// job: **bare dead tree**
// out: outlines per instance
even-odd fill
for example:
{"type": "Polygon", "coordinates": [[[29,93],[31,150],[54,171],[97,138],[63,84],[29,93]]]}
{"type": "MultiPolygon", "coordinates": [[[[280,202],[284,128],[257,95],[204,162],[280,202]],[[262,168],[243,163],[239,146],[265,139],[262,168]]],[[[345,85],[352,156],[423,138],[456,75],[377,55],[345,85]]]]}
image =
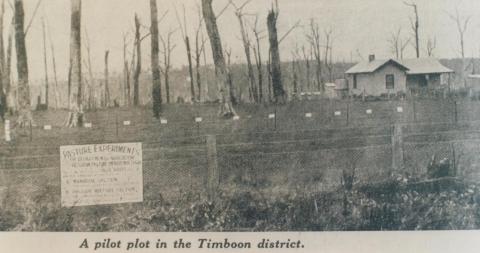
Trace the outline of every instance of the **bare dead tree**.
{"type": "Polygon", "coordinates": [[[405,2],[403,3],[408,6],[413,8],[414,15],[414,19],[410,18],[411,28],[414,35],[415,42],[414,46],[416,53],[416,57],[419,58],[420,56],[419,34],[419,23],[418,8],[416,4],[412,2],[409,3],[405,2]]]}
{"type": "Polygon", "coordinates": [[[467,31],[471,18],[471,16],[463,17],[459,14],[458,5],[455,9],[455,14],[452,14],[448,13],[449,17],[455,22],[459,36],[460,48],[460,52],[462,60],[461,67],[460,77],[465,87],[466,87],[467,83],[465,76],[465,43],[464,36],[466,31],[467,31]]]}
{"type": "Polygon", "coordinates": [[[279,14],[278,1],[276,1],[274,7],[273,5],[267,16],[267,24],[269,35],[271,65],[273,96],[273,103],[284,103],[286,100],[286,94],[282,82],[282,76],[280,55],[279,46],[278,34],[277,29],[277,22],[279,14]]]}
{"type": "Polygon", "coordinates": [[[470,22],[471,18],[471,16],[463,17],[459,14],[458,5],[455,10],[455,14],[452,14],[448,13],[449,17],[454,21],[457,27],[457,30],[459,35],[460,51],[462,59],[466,57],[465,56],[464,36],[470,22]]]}
{"type": "Polygon", "coordinates": [[[141,60],[142,62],[141,51],[141,47],[140,26],[140,21],[137,14],[136,13],[134,18],[135,24],[135,36],[136,56],[136,60],[135,69],[133,77],[133,84],[134,88],[133,95],[133,102],[134,106],[138,106],[139,104],[139,79],[141,72],[142,65],[141,60]]]}
{"type": "Polygon", "coordinates": [[[324,59],[324,63],[328,71],[329,77],[329,82],[332,82],[333,76],[333,61],[332,57],[333,45],[332,47],[333,42],[333,38],[332,33],[333,35],[333,29],[329,29],[324,31],[325,43],[324,50],[325,48],[324,59]]]}
{"type": "Polygon", "coordinates": [[[160,39],[162,44],[164,60],[163,62],[164,64],[163,68],[161,68],[162,73],[163,72],[166,91],[166,103],[170,103],[171,100],[170,95],[170,84],[169,75],[171,67],[171,55],[172,51],[176,48],[176,44],[172,44],[171,38],[172,36],[175,32],[175,30],[170,30],[167,34],[166,38],[160,35],[160,39]]]}
{"type": "MultiPolygon", "coordinates": [[[[90,92],[88,100],[88,105],[89,109],[95,108],[96,106],[97,97],[95,95],[96,91],[96,81],[93,74],[91,59],[91,55],[90,42],[88,32],[85,28],[85,47],[87,55],[87,59],[85,63],[85,65],[87,65],[88,74],[89,78],[88,87],[89,92],[90,92]]],[[[104,100],[105,96],[100,96],[100,106],[104,105],[104,100]]]]}
{"type": "Polygon", "coordinates": [[[195,102],[196,98],[195,94],[195,90],[193,72],[193,68],[192,57],[190,39],[188,35],[187,24],[185,6],[183,6],[183,23],[181,20],[179,16],[177,11],[175,10],[177,21],[181,29],[182,37],[183,38],[186,50],[188,63],[189,77],[191,96],[192,102],[195,102]]]}
{"type": "Polygon", "coordinates": [[[311,81],[310,79],[311,75],[310,68],[311,70],[310,64],[311,66],[311,49],[309,53],[307,53],[305,46],[302,47],[303,59],[305,63],[306,71],[305,75],[306,77],[306,82],[307,90],[310,90],[311,88],[311,81]]]}
{"type": "Polygon", "coordinates": [[[217,86],[221,96],[221,106],[219,111],[219,115],[226,117],[232,117],[236,115],[235,111],[232,104],[232,98],[228,81],[228,78],[226,64],[222,47],[222,44],[217,24],[217,17],[213,11],[212,0],[202,0],[202,10],[203,16],[211,47],[212,54],[215,67],[216,79],[217,86]]]}
{"type": "Polygon", "coordinates": [[[104,74],[104,86],[105,92],[104,90],[105,97],[104,99],[105,103],[105,107],[109,107],[110,105],[110,98],[109,79],[109,50],[107,50],[105,51],[104,60],[105,67],[104,74]]]}
{"type": "MultiPolygon", "coordinates": [[[[203,24],[203,20],[201,10],[201,8],[197,5],[198,10],[198,14],[199,24],[195,32],[195,52],[194,56],[195,64],[196,77],[197,89],[197,100],[201,102],[202,94],[201,96],[202,90],[202,82],[200,70],[201,64],[201,57],[203,52],[204,54],[205,50],[205,46],[206,40],[203,36],[202,30],[203,24]]],[[[205,66],[206,68],[206,64],[205,62],[205,66]]]]}
{"type": "Polygon", "coordinates": [[[271,102],[273,101],[273,97],[272,88],[273,90],[272,83],[272,76],[271,59],[271,54],[269,50],[269,54],[268,58],[267,63],[266,69],[267,67],[267,85],[268,97],[268,101],[271,102]]]}
{"type": "Polygon", "coordinates": [[[6,85],[5,83],[6,67],[5,58],[4,39],[3,35],[4,27],[5,5],[5,0],[3,0],[1,4],[0,17],[0,65],[1,63],[0,70],[0,115],[2,115],[2,119],[3,119],[3,115],[7,106],[7,103],[6,94],[4,90],[6,85]]]}
{"type": "Polygon", "coordinates": [[[71,0],[71,28],[70,51],[70,66],[71,70],[70,72],[71,94],[69,94],[70,100],[70,112],[66,124],[67,126],[72,127],[81,126],[82,122],[82,78],[81,45],[81,0],[71,0]],[[76,92],[71,92],[76,89],[76,92]]]}
{"type": "Polygon", "coordinates": [[[122,93],[123,91],[123,97],[124,105],[128,106],[129,104],[130,106],[130,95],[128,91],[130,88],[130,72],[129,63],[127,57],[127,34],[123,34],[123,58],[124,66],[123,70],[124,78],[122,93]]]}
{"type": "Polygon", "coordinates": [[[23,0],[14,0],[15,38],[15,43],[17,64],[18,84],[18,90],[19,116],[17,120],[17,124],[22,128],[28,124],[32,124],[33,119],[30,105],[29,74],[28,67],[27,52],[25,42],[24,19],[24,9],[23,0]]]}
{"type": "Polygon", "coordinates": [[[14,22],[14,18],[12,18],[12,20],[8,37],[6,53],[6,61],[4,66],[5,70],[3,75],[4,81],[3,83],[5,87],[5,89],[7,100],[7,105],[8,111],[9,111],[11,115],[16,109],[17,101],[11,89],[11,75],[12,53],[13,39],[15,27],[14,22]]]}
{"type": "Polygon", "coordinates": [[[323,92],[325,87],[321,84],[323,83],[322,76],[322,67],[321,50],[320,29],[318,23],[316,23],[314,19],[311,19],[310,24],[310,34],[307,35],[307,38],[310,43],[313,50],[313,59],[314,57],[316,63],[315,74],[317,86],[317,89],[323,92]]]}
{"type": "Polygon", "coordinates": [[[56,65],[55,50],[51,34],[51,32],[49,32],[49,40],[51,49],[52,65],[53,74],[54,82],[54,91],[55,105],[55,109],[58,109],[61,103],[58,90],[58,85],[57,72],[56,65]]]}
{"type": "Polygon", "coordinates": [[[45,81],[45,105],[48,110],[49,102],[49,86],[48,73],[47,54],[46,35],[45,26],[45,22],[43,18],[42,19],[42,24],[43,44],[44,61],[45,81]]]}
{"type": "Polygon", "coordinates": [[[394,55],[395,59],[400,59],[400,48],[401,32],[401,28],[397,28],[396,32],[391,33],[391,35],[387,42],[389,43],[389,46],[392,54],[394,55]]]}
{"type": "Polygon", "coordinates": [[[296,45],[294,50],[291,52],[292,56],[291,66],[292,68],[292,80],[293,92],[293,96],[295,99],[298,95],[298,75],[297,71],[298,69],[298,65],[299,51],[298,45],[296,45]]]}
{"type": "Polygon", "coordinates": [[[160,116],[162,100],[161,81],[160,67],[159,52],[159,40],[158,17],[158,12],[156,0],[150,0],[151,20],[151,25],[150,29],[151,37],[151,58],[152,80],[152,93],[153,109],[154,117],[158,119],[160,116]]]}
{"type": "Polygon", "coordinates": [[[265,37],[262,35],[263,31],[258,30],[258,16],[256,16],[255,19],[254,25],[252,28],[253,33],[255,37],[255,40],[256,44],[254,48],[253,46],[253,52],[257,68],[258,84],[258,102],[263,102],[263,69],[262,62],[261,49],[261,45],[260,41],[265,37]]]}
{"type": "MultiPolygon", "coordinates": [[[[227,57],[227,81],[230,89],[230,97],[232,98],[232,102],[234,105],[238,103],[234,94],[233,79],[233,75],[231,67],[231,56],[232,52],[231,48],[229,48],[225,47],[225,54],[227,57]]],[[[239,97],[239,100],[241,100],[241,97],[239,97]]],[[[239,92],[240,94],[242,93],[240,92],[239,92]]]]}
{"type": "Polygon", "coordinates": [[[428,57],[433,57],[434,55],[434,50],[436,49],[437,43],[436,37],[432,38],[434,39],[430,38],[427,41],[426,48],[426,52],[428,57]]]}
{"type": "Polygon", "coordinates": [[[256,82],[252,64],[251,55],[250,48],[251,50],[251,44],[248,32],[247,31],[245,23],[243,9],[251,0],[248,0],[239,6],[237,6],[232,0],[230,1],[235,10],[235,14],[239,22],[242,41],[246,58],[247,68],[247,72],[250,85],[251,96],[254,102],[259,103],[259,96],[256,82]]]}

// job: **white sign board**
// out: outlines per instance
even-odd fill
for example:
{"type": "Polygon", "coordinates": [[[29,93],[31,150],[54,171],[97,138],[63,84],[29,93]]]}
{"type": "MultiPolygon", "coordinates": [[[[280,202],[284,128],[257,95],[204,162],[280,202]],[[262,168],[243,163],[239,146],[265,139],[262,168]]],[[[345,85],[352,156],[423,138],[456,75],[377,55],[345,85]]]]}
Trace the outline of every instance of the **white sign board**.
{"type": "Polygon", "coordinates": [[[44,130],[52,130],[52,126],[50,125],[44,125],[44,130]]]}
{"type": "Polygon", "coordinates": [[[123,125],[126,126],[130,126],[131,125],[131,121],[123,121],[123,125]]]}
{"type": "Polygon", "coordinates": [[[397,112],[402,113],[403,111],[403,107],[397,107],[397,112]]]}
{"type": "Polygon", "coordinates": [[[234,115],[233,120],[238,121],[236,120],[240,120],[240,117],[239,116],[235,116],[234,115]]]}
{"type": "Polygon", "coordinates": [[[274,119],[275,118],[275,114],[269,114],[268,117],[270,119],[274,119]]]}
{"type": "Polygon", "coordinates": [[[61,175],[61,205],[67,207],[136,202],[143,202],[143,196],[142,149],[142,143],[122,143],[118,144],[104,144],[61,146],[60,151],[61,175]]]}
{"type": "Polygon", "coordinates": [[[341,116],[342,112],[341,114],[341,111],[335,111],[334,114],[336,116],[341,116]]]}
{"type": "Polygon", "coordinates": [[[306,113],[305,116],[307,118],[312,118],[312,113],[306,113]]]}
{"type": "Polygon", "coordinates": [[[367,109],[366,112],[366,114],[372,114],[373,111],[371,109],[367,109]]]}
{"type": "Polygon", "coordinates": [[[85,123],[84,126],[86,128],[92,128],[92,123],[85,123]]]}
{"type": "Polygon", "coordinates": [[[195,120],[196,123],[199,123],[203,121],[204,120],[200,117],[196,117],[195,120]]]}

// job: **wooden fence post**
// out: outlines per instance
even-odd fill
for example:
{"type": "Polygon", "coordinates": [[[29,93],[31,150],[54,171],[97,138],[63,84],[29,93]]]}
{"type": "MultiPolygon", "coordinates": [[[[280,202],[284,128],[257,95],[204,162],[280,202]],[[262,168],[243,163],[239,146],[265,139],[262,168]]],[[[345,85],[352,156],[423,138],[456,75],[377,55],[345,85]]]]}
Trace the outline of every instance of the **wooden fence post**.
{"type": "Polygon", "coordinates": [[[216,136],[214,135],[206,135],[207,155],[208,177],[207,187],[208,195],[210,199],[214,198],[219,184],[220,179],[220,175],[218,167],[217,157],[216,140],[216,136]]]}
{"type": "Polygon", "coordinates": [[[402,169],[404,166],[404,162],[403,141],[403,130],[401,124],[397,124],[393,126],[392,143],[392,166],[394,170],[402,169]]]}

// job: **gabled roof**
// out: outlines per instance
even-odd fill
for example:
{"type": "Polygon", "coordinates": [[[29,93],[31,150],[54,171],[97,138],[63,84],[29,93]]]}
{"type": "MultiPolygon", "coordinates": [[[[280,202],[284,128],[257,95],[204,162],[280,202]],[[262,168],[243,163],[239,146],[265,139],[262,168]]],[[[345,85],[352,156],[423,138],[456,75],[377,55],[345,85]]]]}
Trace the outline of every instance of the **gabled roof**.
{"type": "Polygon", "coordinates": [[[437,59],[433,58],[413,58],[411,59],[405,59],[399,60],[400,63],[408,68],[407,74],[411,75],[416,74],[423,74],[446,73],[453,73],[454,71],[442,65],[437,59]]]}
{"type": "Polygon", "coordinates": [[[453,73],[454,71],[442,65],[437,59],[433,58],[415,58],[411,59],[407,59],[397,60],[392,59],[378,60],[374,60],[370,62],[366,61],[360,62],[345,72],[347,74],[371,73],[376,71],[385,65],[390,62],[396,64],[400,67],[404,69],[408,75],[421,74],[447,73],[453,73]]]}
{"type": "Polygon", "coordinates": [[[382,59],[384,60],[379,60],[367,61],[361,62],[355,65],[346,71],[346,75],[347,74],[372,73],[389,63],[395,64],[396,65],[402,69],[407,70],[408,70],[408,68],[397,61],[393,59],[382,59]]]}

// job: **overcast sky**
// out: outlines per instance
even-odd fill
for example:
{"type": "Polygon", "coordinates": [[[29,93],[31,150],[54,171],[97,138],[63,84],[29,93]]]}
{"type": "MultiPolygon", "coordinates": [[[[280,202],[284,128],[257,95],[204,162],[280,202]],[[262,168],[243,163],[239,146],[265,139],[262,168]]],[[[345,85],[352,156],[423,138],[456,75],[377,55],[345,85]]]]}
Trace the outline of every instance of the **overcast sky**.
{"type": "MultiPolygon", "coordinates": [[[[319,24],[321,29],[332,29],[334,36],[334,59],[349,61],[352,55],[355,61],[374,53],[379,58],[391,57],[387,41],[393,31],[401,27],[405,38],[411,35],[409,17],[413,16],[412,8],[407,6],[400,0],[279,0],[280,14],[278,27],[280,36],[298,21],[303,25],[308,25],[310,19],[314,18],[319,24]]],[[[123,34],[128,33],[130,55],[133,29],[133,15],[137,12],[146,27],[149,25],[149,0],[83,0],[83,40],[87,31],[91,47],[92,63],[95,72],[103,72],[103,56],[106,49],[110,50],[111,71],[121,71],[123,66],[123,34]]],[[[456,7],[463,18],[471,16],[465,39],[467,56],[480,56],[480,0],[415,0],[419,7],[421,44],[423,56],[427,39],[436,37],[437,43],[435,55],[442,58],[458,57],[459,53],[458,31],[454,22],[449,18],[448,13],[455,13],[456,7]]],[[[43,78],[43,70],[42,17],[47,22],[47,34],[51,35],[54,45],[60,79],[66,76],[69,50],[70,0],[43,0],[27,38],[27,46],[31,79],[43,78]]],[[[160,34],[178,27],[175,15],[174,6],[182,14],[182,4],[186,7],[189,31],[192,37],[198,22],[197,7],[201,0],[157,0],[160,14],[169,11],[160,26],[160,34]]],[[[232,48],[232,61],[241,63],[244,58],[240,38],[238,21],[231,8],[219,18],[218,22],[223,42],[228,48],[232,48]]],[[[304,34],[307,27],[300,27],[281,43],[282,59],[289,59],[296,44],[300,47],[307,44],[304,34]]],[[[249,23],[253,23],[254,15],[258,15],[261,21],[260,26],[266,28],[265,22],[268,9],[271,7],[272,0],[253,0],[245,7],[245,12],[253,15],[247,17],[249,23]]],[[[173,37],[177,46],[172,55],[174,66],[179,67],[187,63],[184,45],[181,40],[181,33],[177,32],[173,37]]],[[[31,19],[32,13],[38,0],[24,0],[27,22],[31,19]]],[[[148,69],[150,48],[149,38],[143,44],[144,67],[148,69]]],[[[224,7],[228,0],[214,0],[214,8],[217,12],[224,7]]],[[[409,46],[406,52],[406,57],[414,57],[413,47],[409,46]]],[[[6,26],[12,10],[7,6],[6,26]]],[[[267,53],[267,40],[264,40],[263,52],[267,53]]],[[[143,28],[142,34],[148,33],[148,28],[143,28]]],[[[245,0],[233,0],[238,4],[245,0]]]]}

